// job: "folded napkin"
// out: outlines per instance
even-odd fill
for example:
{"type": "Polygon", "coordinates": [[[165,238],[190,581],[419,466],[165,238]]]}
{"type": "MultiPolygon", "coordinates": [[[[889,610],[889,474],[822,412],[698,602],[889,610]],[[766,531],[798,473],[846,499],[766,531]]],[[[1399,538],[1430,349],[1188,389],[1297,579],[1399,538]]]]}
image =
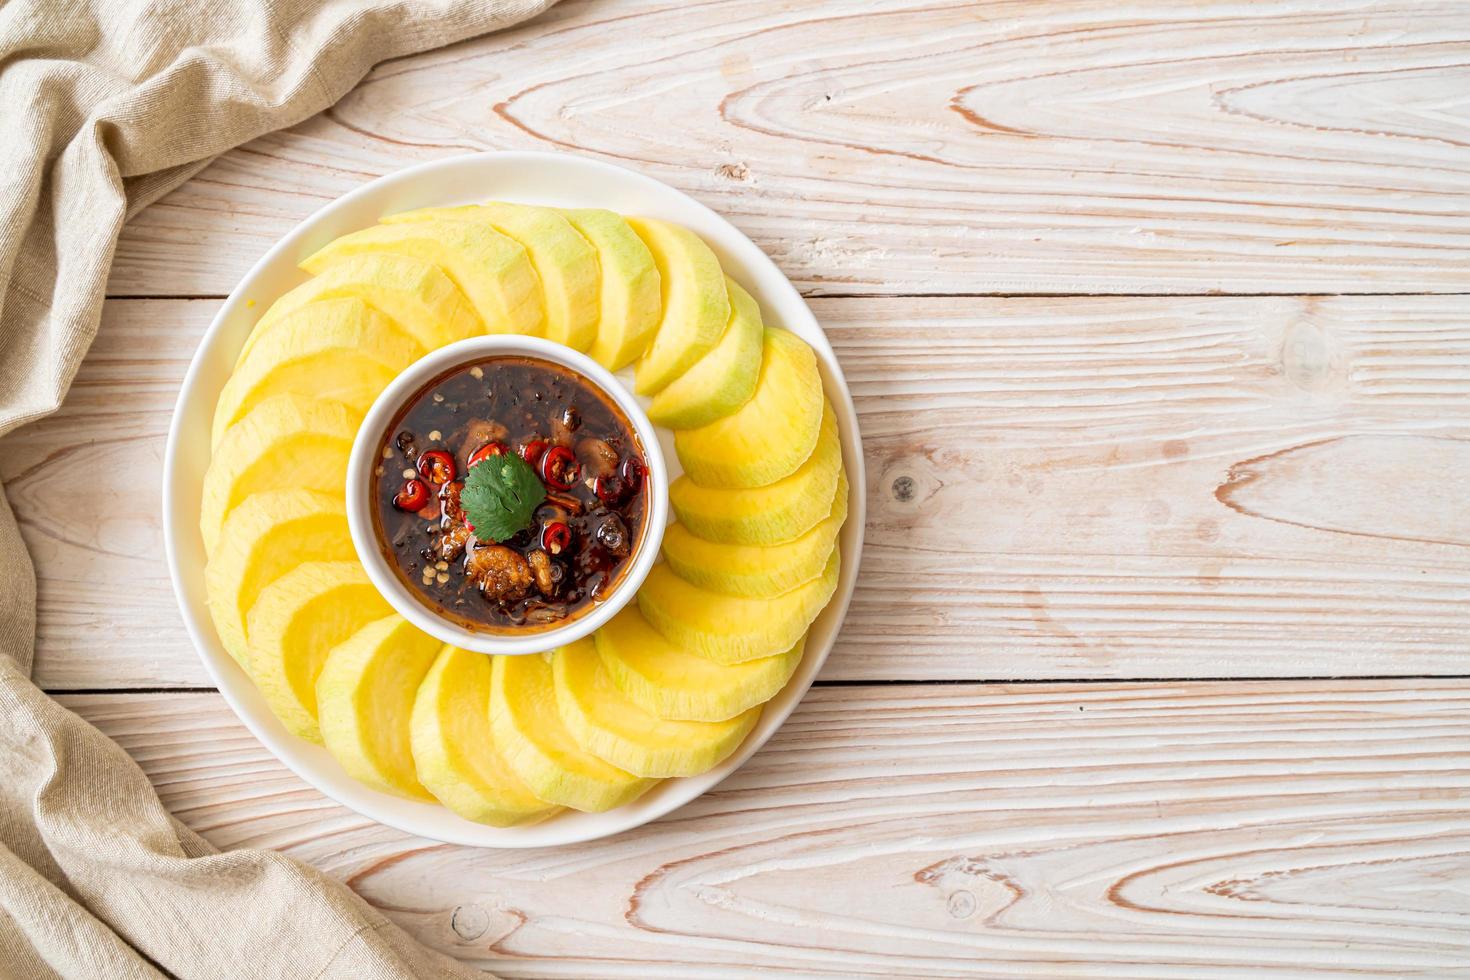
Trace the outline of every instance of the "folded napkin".
{"type": "MultiPolygon", "coordinates": [[[[553,0],[0,0],[0,434],[56,409],[96,331],[110,263],[122,222],[231,147],[319,112],[347,92],[373,64],[508,26],[543,11],[553,0]]],[[[270,850],[217,851],[166,813],[143,773],[115,743],[41,693],[28,679],[35,629],[35,578],[12,512],[0,494],[0,976],[118,978],[456,977],[481,975],[419,945],[340,883],[270,850]]]]}

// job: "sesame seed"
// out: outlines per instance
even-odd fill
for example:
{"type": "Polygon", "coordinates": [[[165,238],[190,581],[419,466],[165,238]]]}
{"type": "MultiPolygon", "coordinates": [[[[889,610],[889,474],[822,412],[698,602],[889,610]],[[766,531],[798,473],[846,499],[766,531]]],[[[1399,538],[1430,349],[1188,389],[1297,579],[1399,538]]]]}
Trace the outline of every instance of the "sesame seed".
{"type": "Polygon", "coordinates": [[[447,573],[441,572],[437,574],[436,579],[437,583],[441,585],[448,583],[449,577],[447,573]]]}
{"type": "Polygon", "coordinates": [[[381,477],[385,471],[383,465],[379,465],[374,469],[375,476],[381,477]]]}
{"type": "Polygon", "coordinates": [[[445,400],[444,396],[440,393],[433,393],[432,400],[436,403],[441,403],[445,400]]]}
{"type": "Polygon", "coordinates": [[[484,375],[483,369],[478,366],[473,366],[469,372],[471,376],[477,380],[482,379],[484,375]]]}
{"type": "Polygon", "coordinates": [[[447,571],[448,567],[448,562],[442,560],[436,563],[435,567],[438,571],[443,572],[447,571]]]}
{"type": "Polygon", "coordinates": [[[402,473],[403,479],[410,479],[414,478],[416,474],[414,468],[405,468],[402,473]]]}
{"type": "Polygon", "coordinates": [[[429,439],[432,441],[440,441],[442,438],[442,433],[437,429],[429,432],[429,439]]]}
{"type": "Polygon", "coordinates": [[[391,458],[392,454],[392,450],[389,446],[384,446],[382,453],[382,457],[385,459],[391,458]]]}

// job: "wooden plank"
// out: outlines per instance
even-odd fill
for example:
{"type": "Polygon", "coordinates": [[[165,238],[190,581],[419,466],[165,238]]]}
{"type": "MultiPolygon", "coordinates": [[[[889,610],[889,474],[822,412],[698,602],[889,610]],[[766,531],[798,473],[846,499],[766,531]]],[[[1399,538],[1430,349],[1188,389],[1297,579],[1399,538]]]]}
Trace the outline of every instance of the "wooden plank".
{"type": "Polygon", "coordinates": [[[89,695],[61,699],[119,741],[144,766],[172,813],[220,846],[276,847],[343,879],[428,944],[511,977],[748,977],[755,971],[808,976],[1015,977],[1019,976],[1250,977],[1458,975],[1470,958],[1463,883],[1470,874],[1470,690],[1463,682],[1343,681],[1137,685],[893,686],[815,690],[770,745],[720,788],[654,825],[606,841],[548,850],[499,852],[439,845],[382,828],[323,799],[271,759],[213,694],[89,695]]]}
{"type": "Polygon", "coordinates": [[[635,167],[694,195],[740,224],[808,293],[1347,292],[1465,291],[1470,280],[1470,132],[1454,94],[1465,90],[1470,21],[1458,3],[1250,4],[1229,3],[958,2],[839,0],[816,7],[771,0],[692,4],[660,0],[607,4],[569,1],[516,30],[379,67],[332,111],[232,152],[131,223],[123,235],[110,288],[117,295],[224,295],[277,237],[331,199],[406,164],[482,149],[564,149],[635,167]]]}
{"type": "MultiPolygon", "coordinates": [[[[816,303],[853,387],[866,440],[871,500],[863,576],[842,638],[823,676],[829,680],[1104,678],[1465,674],[1470,638],[1470,523],[1461,492],[1470,480],[1470,325],[1459,297],[1327,298],[827,299],[816,303]]],[[[100,337],[61,413],[0,440],[0,471],[40,570],[40,638],[36,677],[51,690],[208,685],[182,629],[162,561],[158,493],[164,436],[186,362],[216,304],[206,301],[112,301],[100,337]]]]}

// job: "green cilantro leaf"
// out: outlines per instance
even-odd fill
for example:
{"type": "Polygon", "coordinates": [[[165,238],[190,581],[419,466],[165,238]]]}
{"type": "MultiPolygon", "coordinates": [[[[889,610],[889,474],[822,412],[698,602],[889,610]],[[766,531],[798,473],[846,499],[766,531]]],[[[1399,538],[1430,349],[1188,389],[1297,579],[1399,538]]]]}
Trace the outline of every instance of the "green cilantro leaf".
{"type": "Polygon", "coordinates": [[[488,458],[469,469],[460,497],[461,505],[477,539],[487,543],[503,541],[531,525],[533,512],[546,497],[545,488],[531,468],[518,454],[507,453],[488,458]]]}

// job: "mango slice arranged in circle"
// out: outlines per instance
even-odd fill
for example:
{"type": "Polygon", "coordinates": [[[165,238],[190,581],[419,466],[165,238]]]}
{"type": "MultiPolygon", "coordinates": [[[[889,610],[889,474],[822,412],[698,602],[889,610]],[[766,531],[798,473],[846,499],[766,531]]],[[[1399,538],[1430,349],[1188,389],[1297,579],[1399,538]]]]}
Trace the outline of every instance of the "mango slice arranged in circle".
{"type": "Polygon", "coordinates": [[[352,255],[387,253],[403,255],[440,267],[468,299],[488,333],[539,334],[544,316],[541,284],[524,246],[487,224],[461,221],[425,221],[372,226],[337,238],[300,263],[300,268],[313,274],[323,273],[330,265],[352,255]]]}
{"type": "Polygon", "coordinates": [[[808,532],[830,514],[843,466],[841,445],[835,415],[830,405],[824,405],[816,447],[806,461],[790,476],[764,487],[744,489],[709,488],[698,485],[686,475],[675,480],[670,487],[670,505],[679,520],[692,534],[710,541],[750,545],[771,545],[788,542],[808,532]]]}
{"type": "Polygon", "coordinates": [[[808,630],[835,593],[849,493],[835,411],[826,400],[816,352],[793,333],[764,325],[758,302],[723,271],[711,246],[681,225],[594,208],[567,209],[495,202],[407,211],[332,241],[300,263],[312,279],[282,296],[259,318],[217,403],[200,508],[208,605],[224,648],[246,668],[281,724],[299,737],[323,743],[351,776],[377,790],[416,800],[436,800],[467,820],[504,828],[543,819],[566,807],[599,813],[633,801],[661,779],[704,773],[733,755],[801,664],[808,630]],[[668,490],[676,522],[665,533],[662,556],[636,597],[594,635],[547,654],[491,657],[443,645],[396,614],[367,578],[350,538],[343,500],[347,459],[365,411],[400,370],[431,350],[483,332],[538,335],[588,353],[610,371],[635,365],[636,391],[650,399],[649,417],[669,431],[684,473],[668,490]]]}
{"type": "Polygon", "coordinates": [[[372,585],[358,561],[335,562],[309,562],[300,565],[263,589],[247,618],[249,672],[276,715],[291,733],[318,743],[322,740],[317,718],[316,681],[330,650],[368,623],[391,615],[393,610],[372,585]]]}
{"type": "Polygon", "coordinates": [[[428,208],[391,215],[382,220],[391,224],[445,219],[485,223],[524,246],[542,286],[544,316],[542,336],[582,352],[591,346],[596,334],[598,319],[600,275],[596,251],[559,212],[551,208],[501,202],[450,208],[428,208]]]}
{"type": "Polygon", "coordinates": [[[630,217],[626,220],[651,251],[660,277],[661,299],[661,319],[649,348],[637,365],[634,382],[638,394],[653,395],[671,383],[715,345],[728,323],[730,308],[723,271],[713,252],[696,234],[680,226],[655,219],[630,217]]]}
{"type": "Polygon", "coordinates": [[[798,641],[835,592],[840,566],[840,549],[834,547],[821,576],[778,596],[762,599],[716,593],[691,584],[676,576],[667,564],[655,565],[638,594],[638,606],[648,622],[672,644],[721,664],[736,664],[784,653],[798,641]]]}
{"type": "Polygon", "coordinates": [[[596,249],[600,270],[600,298],[595,340],[587,350],[588,355],[610,371],[618,371],[643,353],[659,323],[662,304],[658,270],[647,247],[620,215],[603,209],[569,209],[561,212],[575,229],[596,249]]]}
{"type": "Polygon", "coordinates": [[[352,560],[356,557],[341,496],[302,489],[265,491],[248,497],[227,517],[217,548],[207,563],[205,577],[207,602],[223,646],[238,663],[247,664],[246,617],[263,589],[302,562],[352,560]]]}
{"type": "Polygon", "coordinates": [[[390,319],[353,297],[311,303],[264,325],[250,355],[240,363],[223,388],[215,412],[211,436],[211,447],[217,447],[226,429],[262,401],[277,394],[291,394],[340,402],[363,414],[394,376],[426,352],[418,343],[400,332],[390,319]]]}
{"type": "Polygon", "coordinates": [[[416,692],[437,656],[442,644],[395,613],[364,625],[329,651],[315,684],[318,717],[323,743],[350,776],[378,790],[415,799],[432,799],[417,777],[410,739],[410,718],[416,692]]]}
{"type": "Polygon", "coordinates": [[[225,432],[206,472],[202,492],[200,525],[207,556],[212,556],[226,518],[247,496],[267,490],[297,488],[341,494],[345,485],[347,458],[362,416],[340,403],[281,394],[263,401],[225,432]]]}
{"type": "Polygon", "coordinates": [[[484,325],[453,281],[436,265],[405,255],[381,253],[350,256],[331,264],[307,282],[286,293],[269,308],[247,340],[237,363],[243,363],[258,342],[266,324],[315,301],[355,296],[393,320],[400,329],[428,351],[484,332],[484,325]]]}
{"type": "Polygon", "coordinates": [[[830,513],[812,529],[790,541],[768,546],[729,544],[707,541],[696,536],[681,524],[675,523],[666,528],[662,546],[664,558],[678,576],[693,584],[712,591],[751,597],[772,597],[787,591],[821,574],[847,516],[849,489],[845,474],[839,470],[839,482],[830,513]]]}
{"type": "Polygon", "coordinates": [[[731,308],[730,316],[722,336],[714,347],[655,396],[648,408],[648,415],[655,424],[675,429],[696,428],[733,413],[751,399],[760,373],[764,333],[759,306],[749,294],[727,277],[726,286],[731,308]]]}
{"type": "Polygon", "coordinates": [[[554,813],[558,809],[536,798],[495,747],[490,726],[489,703],[491,657],[445,645],[416,692],[410,721],[412,751],[420,783],[450,810],[471,821],[502,827],[534,821],[554,813]]]}
{"type": "Polygon", "coordinates": [[[511,768],[540,800],[588,812],[602,812],[633,800],[653,785],[653,781],[627,772],[582,749],[562,722],[558,708],[551,666],[543,655],[494,656],[490,700],[491,729],[496,746],[511,768]]]}
{"type": "Polygon", "coordinates": [[[749,488],[769,485],[793,474],[810,456],[818,440],[824,405],[824,394],[814,351],[804,342],[786,330],[767,328],[764,333],[761,365],[754,393],[737,411],[701,427],[675,432],[675,448],[686,475],[698,485],[714,488],[749,488]]]}
{"type": "Polygon", "coordinates": [[[591,639],[583,639],[556,650],[552,664],[558,710],[568,730],[583,749],[635,775],[656,778],[693,775],[707,771],[733,753],[757,721],[761,709],[754,706],[732,719],[714,722],[663,719],[634,703],[619,690],[605,669],[591,639]]]}
{"type": "Polygon", "coordinates": [[[726,721],[765,703],[783,688],[803,658],[804,637],[783,654],[727,665],[687,652],[668,641],[649,624],[635,604],[630,604],[594,635],[595,646],[610,679],[627,698],[647,712],[662,719],[712,722],[726,721]]]}

